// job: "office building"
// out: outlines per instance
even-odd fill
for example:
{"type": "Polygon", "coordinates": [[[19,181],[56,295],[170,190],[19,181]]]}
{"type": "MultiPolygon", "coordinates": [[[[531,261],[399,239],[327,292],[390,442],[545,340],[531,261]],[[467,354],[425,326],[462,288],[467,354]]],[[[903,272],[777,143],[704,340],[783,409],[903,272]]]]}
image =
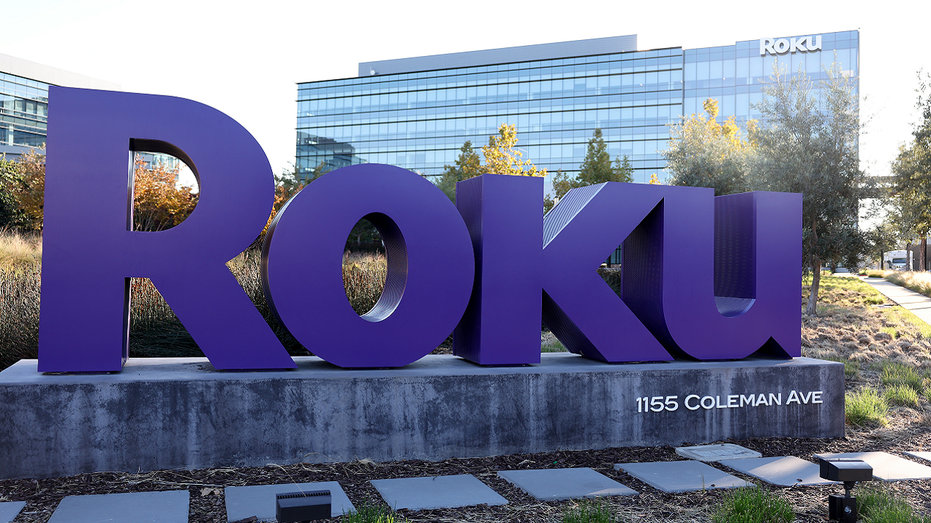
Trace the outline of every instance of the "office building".
{"type": "Polygon", "coordinates": [[[48,89],[50,85],[111,90],[119,90],[118,85],[6,55],[0,53],[0,154],[6,154],[8,158],[18,156],[28,149],[41,147],[46,142],[48,107],[48,89]]]}
{"type": "Polygon", "coordinates": [[[647,182],[655,172],[661,180],[668,178],[661,152],[667,145],[670,124],[679,122],[681,116],[702,112],[702,102],[709,98],[718,99],[721,119],[734,115],[739,123],[758,117],[752,105],[762,99],[762,86],[772,75],[774,61],[792,73],[802,69],[816,82],[825,77],[824,71],[836,58],[845,74],[859,76],[859,32],[850,31],[796,36],[767,35],[726,46],[692,49],[677,47],[638,51],[636,35],[361,63],[358,77],[298,84],[297,148],[296,167],[304,175],[323,165],[324,170],[364,162],[393,164],[431,177],[441,174],[445,165],[454,163],[466,139],[478,150],[503,122],[516,125],[520,147],[534,164],[551,172],[577,173],[594,129],[601,128],[611,157],[628,156],[635,171],[635,182],[647,182]]]}

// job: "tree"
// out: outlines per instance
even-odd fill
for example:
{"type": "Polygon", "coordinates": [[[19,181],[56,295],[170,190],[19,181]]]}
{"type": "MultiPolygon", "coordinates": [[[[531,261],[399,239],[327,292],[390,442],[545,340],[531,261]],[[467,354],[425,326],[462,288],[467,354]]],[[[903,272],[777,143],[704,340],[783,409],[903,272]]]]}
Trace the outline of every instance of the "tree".
{"type": "Polygon", "coordinates": [[[919,268],[923,271],[927,265],[926,254],[928,233],[931,228],[931,91],[931,73],[923,80],[919,71],[919,82],[917,106],[922,118],[916,125],[911,142],[900,147],[899,154],[892,164],[892,171],[894,176],[893,195],[898,223],[906,236],[919,239],[919,268]]]}
{"type": "Polygon", "coordinates": [[[453,166],[445,165],[443,173],[435,184],[454,202],[456,186],[458,182],[486,173],[494,174],[524,176],[546,176],[546,169],[537,169],[530,160],[523,160],[523,152],[516,148],[517,138],[515,125],[501,124],[498,135],[490,135],[488,145],[482,147],[482,152],[486,163],[481,163],[478,154],[474,151],[471,141],[466,141],[460,150],[460,154],[453,166]]]}
{"type": "Polygon", "coordinates": [[[596,129],[588,143],[586,154],[581,165],[579,175],[572,177],[559,171],[555,174],[552,181],[555,198],[546,197],[544,207],[546,212],[571,189],[607,182],[619,182],[630,183],[633,179],[633,169],[627,156],[615,158],[613,165],[605,144],[601,129],[596,129]]]}
{"type": "Polygon", "coordinates": [[[176,226],[189,216],[197,204],[198,195],[192,192],[191,187],[177,185],[179,168],[166,168],[161,162],[153,167],[137,156],[134,167],[133,198],[133,229],[137,231],[160,231],[176,226]]]}
{"type": "Polygon", "coordinates": [[[515,125],[500,124],[498,135],[490,135],[488,146],[483,146],[482,150],[485,162],[482,172],[494,174],[525,176],[537,176],[542,177],[546,175],[546,169],[537,169],[530,160],[522,160],[523,153],[516,146],[518,139],[515,125]]]}
{"type": "Polygon", "coordinates": [[[885,220],[866,232],[866,236],[869,244],[871,258],[878,260],[877,266],[883,270],[883,261],[884,253],[895,249],[898,242],[897,228],[890,215],[885,220]]]}
{"type": "MultiPolygon", "coordinates": [[[[706,187],[714,188],[716,196],[748,191],[748,174],[754,152],[753,143],[743,137],[733,115],[729,117],[722,124],[717,123],[718,103],[713,99],[708,99],[702,104],[705,114],[683,117],[681,122],[671,127],[668,147],[662,152],[668,167],[674,174],[670,181],[671,185],[706,187]]],[[[747,127],[752,131],[756,123],[750,120],[747,127]]]]}
{"type": "Polygon", "coordinates": [[[437,183],[437,186],[449,197],[451,201],[455,202],[456,183],[483,174],[480,156],[473,149],[471,141],[466,141],[461,148],[459,157],[456,160],[454,165],[445,165],[443,173],[437,183]]]}
{"type": "Polygon", "coordinates": [[[16,161],[4,160],[0,166],[4,207],[8,220],[7,224],[24,231],[41,231],[43,222],[45,171],[45,156],[30,149],[16,161]]]}
{"type": "Polygon", "coordinates": [[[19,175],[19,165],[17,161],[7,159],[4,155],[0,155],[0,228],[4,229],[17,227],[21,218],[17,201],[11,189],[14,179],[19,175]]]}
{"type": "Polygon", "coordinates": [[[585,178],[606,180],[610,178],[612,173],[612,162],[603,138],[603,134],[600,128],[596,128],[587,145],[586,154],[580,167],[579,174],[577,178],[580,181],[585,178]]]}
{"type": "Polygon", "coordinates": [[[859,200],[867,195],[869,183],[859,167],[858,142],[860,128],[858,96],[853,79],[843,74],[836,62],[826,70],[827,78],[820,83],[820,94],[814,93],[810,79],[802,72],[790,77],[776,67],[770,83],[764,86],[763,102],[755,106],[762,114],[764,123],[751,131],[751,141],[756,144],[758,155],[754,165],[758,178],[753,184],[759,189],[777,191],[803,193],[803,260],[813,271],[813,279],[805,310],[806,314],[816,315],[822,261],[842,254],[849,259],[866,246],[857,227],[859,200]]]}
{"type": "MultiPolygon", "coordinates": [[[[169,169],[160,164],[152,168],[137,156],[133,168],[133,229],[140,231],[155,231],[167,229],[181,223],[193,210],[197,202],[197,196],[190,187],[176,186],[178,169],[169,169]]],[[[25,231],[41,231],[43,227],[45,174],[45,156],[34,151],[29,151],[16,161],[0,160],[0,181],[4,195],[3,201],[13,204],[13,221],[8,224],[25,231]]]]}
{"type": "Polygon", "coordinates": [[[931,196],[928,192],[931,188],[931,173],[928,168],[931,163],[931,153],[926,146],[914,140],[911,144],[901,146],[898,155],[892,164],[894,183],[892,200],[895,207],[894,220],[900,233],[909,240],[917,238],[920,245],[919,252],[918,266],[922,271],[926,266],[926,250],[928,233],[931,228],[931,196]]]}
{"type": "Polygon", "coordinates": [[[302,190],[308,184],[326,172],[323,162],[309,174],[303,177],[299,176],[297,171],[292,164],[292,169],[283,171],[281,175],[275,175],[275,190],[272,210],[262,231],[250,247],[251,248],[258,248],[263,242],[269,227],[274,219],[287,202],[302,190]]]}

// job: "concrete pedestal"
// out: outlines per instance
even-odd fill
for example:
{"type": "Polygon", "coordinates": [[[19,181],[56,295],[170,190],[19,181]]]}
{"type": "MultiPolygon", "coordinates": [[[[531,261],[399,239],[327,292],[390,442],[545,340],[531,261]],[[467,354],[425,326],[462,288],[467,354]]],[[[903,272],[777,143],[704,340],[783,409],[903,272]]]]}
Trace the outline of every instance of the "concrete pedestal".
{"type": "Polygon", "coordinates": [[[789,360],[752,359],[733,362],[685,362],[609,365],[566,354],[544,354],[541,365],[487,369],[451,356],[428,356],[404,368],[387,370],[342,370],[314,357],[298,357],[298,370],[274,372],[218,372],[204,359],[131,359],[121,373],[105,375],[43,375],[36,372],[36,360],[21,361],[0,374],[0,478],[42,478],[105,470],[125,471],[226,466],[258,466],[270,463],[345,461],[368,458],[378,461],[419,458],[429,460],[545,451],[707,443],[729,438],[776,437],[838,437],[844,434],[844,377],[842,364],[804,358],[789,360]]]}

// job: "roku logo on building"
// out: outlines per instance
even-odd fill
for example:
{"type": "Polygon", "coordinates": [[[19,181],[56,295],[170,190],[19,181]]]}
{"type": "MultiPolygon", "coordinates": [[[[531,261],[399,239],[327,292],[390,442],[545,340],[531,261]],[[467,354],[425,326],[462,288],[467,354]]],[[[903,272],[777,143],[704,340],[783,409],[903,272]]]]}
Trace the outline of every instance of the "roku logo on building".
{"type": "Polygon", "coordinates": [[[822,48],[822,35],[814,35],[816,36],[794,37],[789,39],[783,38],[778,39],[766,38],[760,40],[760,55],[764,57],[767,52],[773,55],[779,55],[788,53],[820,51],[822,48]]]}
{"type": "MultiPolygon", "coordinates": [[[[283,207],[269,229],[263,249],[262,277],[267,300],[280,321],[308,349],[329,363],[348,368],[401,367],[425,356],[454,331],[454,354],[482,365],[539,364],[541,318],[570,351],[604,362],[667,361],[679,356],[703,360],[742,359],[761,349],[781,357],[800,357],[800,310],[797,269],[801,259],[801,195],[781,193],[748,193],[714,198],[712,189],[609,183],[573,190],[542,219],[543,179],[486,175],[459,183],[455,206],[430,182],[408,170],[367,163],[340,169],[316,180],[283,207]],[[377,226],[387,249],[388,272],[384,293],[371,312],[357,316],[346,299],[341,273],[344,244],[354,224],[364,217],[377,226]],[[622,289],[616,294],[596,272],[601,262],[623,242],[622,289]]],[[[224,263],[248,247],[264,226],[273,202],[274,178],[263,150],[246,130],[222,113],[196,102],[171,97],[51,87],[49,121],[38,370],[42,372],[119,372],[128,355],[129,277],[149,277],[216,369],[293,369],[297,367],[224,263]],[[169,153],[183,160],[197,175],[201,192],[195,211],[177,227],[161,232],[132,231],[130,155],[133,150],[169,153]]]]}

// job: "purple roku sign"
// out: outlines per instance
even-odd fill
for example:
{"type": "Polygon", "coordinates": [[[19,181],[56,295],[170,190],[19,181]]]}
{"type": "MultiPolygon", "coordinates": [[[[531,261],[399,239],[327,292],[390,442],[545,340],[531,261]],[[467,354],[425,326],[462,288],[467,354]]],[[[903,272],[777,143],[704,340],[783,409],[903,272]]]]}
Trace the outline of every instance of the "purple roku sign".
{"type": "MultiPolygon", "coordinates": [[[[422,358],[454,331],[454,354],[482,365],[517,365],[540,363],[540,317],[570,351],[604,362],[668,361],[677,356],[703,360],[742,359],[759,350],[783,357],[800,356],[799,264],[801,259],[801,196],[782,193],[749,193],[715,198],[712,189],[609,183],[574,190],[541,219],[543,183],[540,178],[485,175],[459,183],[455,207],[432,183],[406,169],[369,163],[343,168],[319,178],[290,201],[273,222],[264,244],[262,272],[266,297],[280,320],[301,343],[324,360],[346,368],[401,367],[422,358]],[[378,228],[387,249],[388,271],[385,289],[375,308],[361,317],[352,310],[343,288],[341,272],[344,244],[354,224],[364,217],[378,228]],[[618,297],[596,272],[600,263],[623,242],[622,296],[618,297]]],[[[273,200],[274,178],[265,154],[252,136],[232,119],[206,105],[171,97],[50,87],[42,288],[38,370],[42,372],[119,372],[128,356],[129,277],[149,277],[217,369],[280,369],[297,367],[224,263],[248,247],[265,225],[273,200]],[[179,226],[160,232],[132,231],[132,150],[171,153],[191,167],[200,182],[200,199],[193,213],[179,226]]]]}

